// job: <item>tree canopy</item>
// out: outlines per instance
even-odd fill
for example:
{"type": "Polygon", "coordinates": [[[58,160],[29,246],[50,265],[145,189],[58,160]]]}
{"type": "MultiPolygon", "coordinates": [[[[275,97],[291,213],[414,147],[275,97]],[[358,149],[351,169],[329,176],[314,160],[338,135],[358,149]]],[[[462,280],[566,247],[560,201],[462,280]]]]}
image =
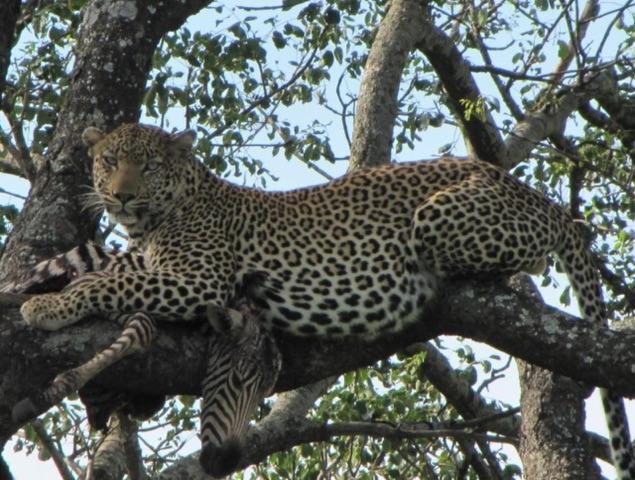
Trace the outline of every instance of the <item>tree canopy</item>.
{"type": "MultiPolygon", "coordinates": [[[[30,182],[25,203],[0,195],[1,284],[20,278],[38,261],[92,239],[109,243],[126,243],[116,228],[83,208],[80,199],[90,181],[90,165],[80,134],[87,125],[109,130],[121,123],[139,120],[169,129],[194,128],[197,132],[196,154],[215,172],[235,182],[271,189],[329,180],[347,170],[400,160],[469,154],[501,166],[565,206],[585,227],[606,288],[611,319],[630,318],[635,310],[633,243],[635,151],[635,7],[632,2],[500,0],[426,1],[284,0],[280,2],[181,0],[72,0],[67,2],[12,0],[0,4],[0,193],[15,193],[15,175],[30,182]]],[[[520,478],[522,468],[525,478],[600,478],[596,459],[608,460],[607,440],[584,429],[584,401],[591,385],[602,385],[633,397],[633,334],[603,331],[545,305],[524,276],[507,285],[467,280],[447,285],[415,330],[377,341],[278,338],[285,361],[274,397],[263,403],[248,437],[247,478],[520,478]],[[486,390],[505,373],[508,355],[519,358],[521,408],[488,397],[486,390]],[[504,352],[490,354],[454,341],[450,349],[440,335],[457,335],[486,343],[504,352]],[[522,466],[510,452],[517,449],[522,466]]],[[[166,327],[150,356],[126,360],[96,379],[110,389],[175,395],[151,422],[138,424],[118,415],[105,439],[88,432],[83,411],[73,398],[27,425],[15,425],[9,417],[13,403],[48,384],[56,373],[84,360],[115,337],[116,326],[97,318],[53,334],[28,330],[19,322],[19,297],[0,295],[0,441],[6,446],[0,478],[11,478],[8,448],[37,452],[53,459],[61,479],[83,478],[90,468],[98,478],[204,478],[192,454],[199,405],[196,399],[204,369],[202,340],[186,329],[166,327]]],[[[558,264],[552,261],[538,283],[555,288],[566,305],[573,296],[558,274],[558,264]]]]}

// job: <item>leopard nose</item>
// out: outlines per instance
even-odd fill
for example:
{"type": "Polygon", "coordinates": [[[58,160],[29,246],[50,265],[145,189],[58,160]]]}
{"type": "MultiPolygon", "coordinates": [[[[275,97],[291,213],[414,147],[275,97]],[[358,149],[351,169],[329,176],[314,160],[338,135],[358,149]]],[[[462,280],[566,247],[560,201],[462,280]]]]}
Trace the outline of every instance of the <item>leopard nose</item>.
{"type": "Polygon", "coordinates": [[[122,205],[131,200],[134,198],[134,194],[130,193],[122,192],[114,192],[113,195],[116,199],[120,201],[122,205]]]}

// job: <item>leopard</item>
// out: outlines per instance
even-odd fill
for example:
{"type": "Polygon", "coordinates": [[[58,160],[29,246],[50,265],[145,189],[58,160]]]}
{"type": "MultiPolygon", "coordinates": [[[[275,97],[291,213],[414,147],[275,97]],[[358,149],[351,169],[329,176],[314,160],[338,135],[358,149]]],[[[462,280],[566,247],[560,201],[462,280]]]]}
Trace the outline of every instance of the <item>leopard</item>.
{"type": "MultiPolygon", "coordinates": [[[[426,161],[393,163],[352,172],[321,185],[286,191],[265,191],[232,183],[209,170],[194,154],[196,134],[193,130],[170,133],[147,124],[123,124],[109,133],[90,126],[81,135],[92,159],[93,201],[104,208],[113,222],[121,224],[143,256],[143,269],[121,269],[115,272],[87,272],[77,284],[60,292],[36,295],[21,306],[22,319],[31,327],[54,331],[94,314],[128,314],[141,310],[159,321],[194,320],[205,316],[210,306],[223,307],[233,297],[245,274],[255,271],[266,272],[266,278],[254,294],[264,328],[294,336],[327,337],[357,336],[366,339],[398,332],[418,321],[445,281],[454,277],[507,276],[521,272],[542,273],[549,254],[556,254],[575,292],[583,319],[607,326],[607,314],[600,281],[586,235],[567,210],[494,164],[475,158],[444,157],[426,161]]],[[[620,479],[635,479],[635,468],[622,399],[614,393],[601,388],[614,463],[620,479]]]]}

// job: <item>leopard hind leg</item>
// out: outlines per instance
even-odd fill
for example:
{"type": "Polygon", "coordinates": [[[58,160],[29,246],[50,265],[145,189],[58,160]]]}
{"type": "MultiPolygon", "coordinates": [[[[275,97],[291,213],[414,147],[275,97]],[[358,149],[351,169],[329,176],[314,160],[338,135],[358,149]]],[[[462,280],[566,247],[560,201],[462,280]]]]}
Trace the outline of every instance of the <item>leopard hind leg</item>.
{"type": "Polygon", "coordinates": [[[536,192],[529,190],[519,196],[513,191],[508,191],[503,184],[479,184],[473,181],[468,184],[458,184],[431,196],[415,210],[412,234],[413,247],[420,262],[440,277],[493,278],[520,272],[535,273],[544,271],[548,254],[556,247],[562,230],[561,213],[556,207],[551,205],[536,192]]]}
{"type": "Polygon", "coordinates": [[[80,389],[90,380],[106,368],[127,356],[147,350],[156,336],[157,328],[155,320],[144,313],[138,312],[125,316],[123,330],[120,336],[109,346],[95,355],[91,359],[79,366],[61,373],[55,377],[51,385],[35,398],[26,397],[15,405],[12,412],[13,421],[20,424],[35,417],[60,401],[70,393],[80,389]]]}

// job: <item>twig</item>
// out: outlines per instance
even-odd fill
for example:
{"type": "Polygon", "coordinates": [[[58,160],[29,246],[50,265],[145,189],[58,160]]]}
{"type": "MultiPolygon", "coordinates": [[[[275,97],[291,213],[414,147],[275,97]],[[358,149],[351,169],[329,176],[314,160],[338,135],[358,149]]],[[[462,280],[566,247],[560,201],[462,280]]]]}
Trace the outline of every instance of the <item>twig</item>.
{"type": "MultiPolygon", "coordinates": [[[[524,114],[510,93],[510,85],[504,85],[500,78],[491,72],[490,75],[505,103],[516,120],[519,121],[524,118],[524,114]]],[[[476,8],[471,1],[469,5],[471,16],[470,27],[472,32],[472,36],[477,46],[486,65],[491,67],[493,63],[487,47],[485,46],[478,27],[475,20],[476,16],[476,8]]]]}
{"type": "MultiPolygon", "coordinates": [[[[296,71],[287,82],[284,83],[280,86],[271,90],[267,96],[263,96],[255,100],[247,107],[242,110],[236,117],[237,118],[243,117],[247,115],[277,94],[278,93],[286,89],[298,80],[313,62],[317,54],[319,42],[318,41],[316,46],[312,51],[307,61],[300,67],[296,71]]],[[[238,120],[233,120],[219,127],[210,134],[210,137],[214,137],[220,135],[238,120]]]]}
{"type": "MultiPolygon", "coordinates": [[[[315,171],[329,181],[334,179],[334,177],[311,161],[305,161],[296,151],[291,154],[311,169],[315,171]]],[[[267,116],[265,123],[269,125],[274,129],[275,133],[279,135],[286,144],[293,142],[293,139],[288,135],[280,128],[276,125],[271,116],[265,114],[267,113],[265,112],[262,113],[267,116]]]]}
{"type": "Polygon", "coordinates": [[[8,191],[1,187],[0,188],[0,193],[5,194],[12,196],[21,200],[27,200],[27,197],[21,195],[13,192],[8,191]]]}
{"type": "Polygon", "coordinates": [[[66,464],[63,453],[59,451],[53,440],[44,427],[41,421],[36,419],[30,423],[39,440],[44,447],[51,456],[63,480],[75,480],[75,478],[66,464]]]}

